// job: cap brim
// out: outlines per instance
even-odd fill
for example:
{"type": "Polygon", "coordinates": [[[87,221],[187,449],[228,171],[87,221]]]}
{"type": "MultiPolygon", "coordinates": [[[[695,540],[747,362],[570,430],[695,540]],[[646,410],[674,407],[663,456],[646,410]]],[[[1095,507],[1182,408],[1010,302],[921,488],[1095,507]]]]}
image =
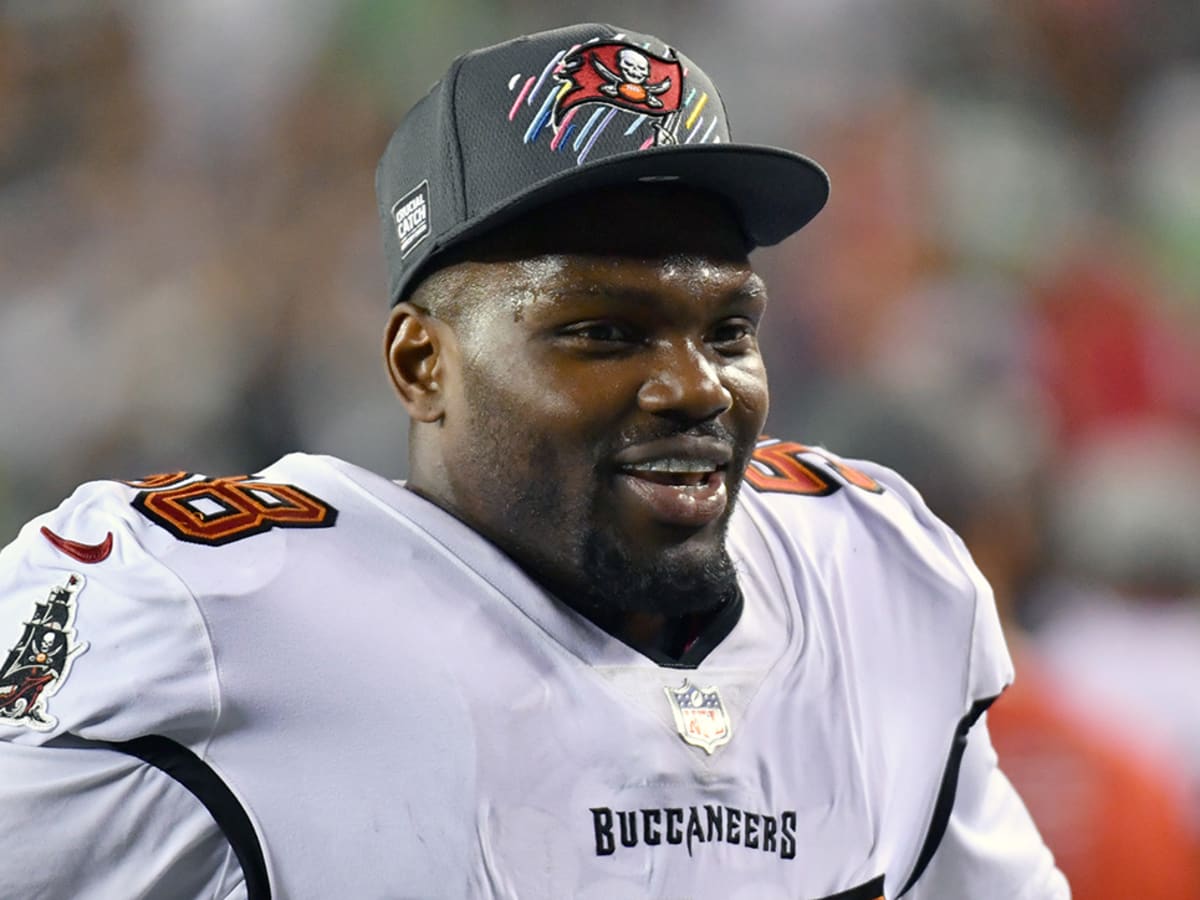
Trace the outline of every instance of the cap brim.
{"type": "Polygon", "coordinates": [[[531,210],[561,198],[606,187],[643,183],[673,183],[711,192],[725,199],[738,216],[751,247],[774,245],[802,228],[817,215],[829,197],[829,178],[820,166],[800,154],[774,147],[742,144],[667,145],[620,154],[556,174],[507,199],[504,203],[472,215],[468,221],[442,235],[430,256],[399,286],[398,295],[403,296],[413,282],[446,249],[496,228],[531,210]]]}

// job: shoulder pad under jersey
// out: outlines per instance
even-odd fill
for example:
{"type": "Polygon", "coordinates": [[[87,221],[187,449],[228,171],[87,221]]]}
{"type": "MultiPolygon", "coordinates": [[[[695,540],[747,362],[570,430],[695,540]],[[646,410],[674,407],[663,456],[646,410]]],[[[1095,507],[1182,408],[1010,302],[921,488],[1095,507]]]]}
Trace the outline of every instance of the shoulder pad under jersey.
{"type": "Polygon", "coordinates": [[[880,616],[877,638],[891,650],[911,622],[923,621],[929,624],[922,632],[937,652],[947,643],[967,653],[962,674],[964,712],[977,701],[997,696],[1012,680],[1013,673],[991,590],[960,538],[931,511],[915,488],[893,470],[869,461],[846,459],[823,448],[774,439],[761,440],[747,470],[740,503],[780,545],[781,552],[795,558],[795,566],[814,568],[833,584],[852,571],[857,585],[867,585],[869,593],[888,599],[874,608],[880,616]]]}
{"type": "Polygon", "coordinates": [[[0,554],[0,739],[36,745],[68,732],[86,738],[121,741],[149,733],[169,733],[182,739],[201,740],[216,720],[217,704],[213,657],[202,618],[186,585],[145,546],[153,527],[131,504],[142,489],[137,483],[103,481],[85,484],[57,508],[29,522],[0,554]]]}

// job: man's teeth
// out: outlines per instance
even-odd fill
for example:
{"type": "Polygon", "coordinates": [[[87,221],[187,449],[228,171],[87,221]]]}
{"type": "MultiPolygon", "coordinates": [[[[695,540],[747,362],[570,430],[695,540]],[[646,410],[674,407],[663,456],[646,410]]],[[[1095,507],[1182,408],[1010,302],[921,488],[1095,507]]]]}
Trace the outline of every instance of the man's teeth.
{"type": "Polygon", "coordinates": [[[657,472],[687,474],[706,474],[714,472],[718,467],[714,463],[692,459],[684,459],[666,458],[647,461],[623,467],[627,470],[637,472],[657,472]]]}

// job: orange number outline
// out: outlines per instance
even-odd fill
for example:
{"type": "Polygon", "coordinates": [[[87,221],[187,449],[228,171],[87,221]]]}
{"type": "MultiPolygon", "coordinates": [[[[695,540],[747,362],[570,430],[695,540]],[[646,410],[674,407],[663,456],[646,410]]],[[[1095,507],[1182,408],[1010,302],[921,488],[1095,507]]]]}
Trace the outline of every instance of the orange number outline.
{"type": "Polygon", "coordinates": [[[764,492],[787,493],[805,496],[828,496],[841,489],[842,485],[825,466],[846,483],[872,493],[882,494],[885,488],[872,477],[833,458],[821,450],[793,442],[781,441],[757,446],[745,473],[746,480],[758,490],[764,492]],[[823,462],[819,465],[800,456],[806,452],[820,456],[823,462]]]}
{"type": "Polygon", "coordinates": [[[337,509],[294,485],[260,481],[248,475],[200,480],[164,490],[143,490],[131,502],[138,511],[181,541],[214,546],[223,545],[276,528],[320,528],[334,526],[337,516],[337,509]],[[212,512],[205,512],[195,505],[198,501],[207,501],[218,508],[212,512]]]}

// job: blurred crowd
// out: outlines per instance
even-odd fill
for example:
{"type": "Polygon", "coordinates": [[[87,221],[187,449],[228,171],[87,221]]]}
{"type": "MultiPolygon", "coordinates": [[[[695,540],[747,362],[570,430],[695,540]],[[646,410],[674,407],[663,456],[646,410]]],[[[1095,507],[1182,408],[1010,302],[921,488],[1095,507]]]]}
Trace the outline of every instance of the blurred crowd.
{"type": "Polygon", "coordinates": [[[803,234],[757,256],[773,296],[763,345],[773,381],[769,432],[894,465],[961,534],[993,584],[1018,666],[1018,681],[988,717],[1000,757],[1082,898],[1180,898],[1200,895],[1200,6],[1192,0],[909,0],[609,2],[601,9],[572,0],[171,0],[14,0],[0,10],[0,543],[83,480],[183,469],[222,475],[256,470],[290,449],[334,454],[397,478],[405,476],[405,419],[382,370],[385,281],[373,195],[374,164],[399,116],[462,50],[570,21],[606,21],[666,37],[703,64],[724,91],[736,137],[792,147],[822,162],[833,179],[830,206],[803,234]]]}

